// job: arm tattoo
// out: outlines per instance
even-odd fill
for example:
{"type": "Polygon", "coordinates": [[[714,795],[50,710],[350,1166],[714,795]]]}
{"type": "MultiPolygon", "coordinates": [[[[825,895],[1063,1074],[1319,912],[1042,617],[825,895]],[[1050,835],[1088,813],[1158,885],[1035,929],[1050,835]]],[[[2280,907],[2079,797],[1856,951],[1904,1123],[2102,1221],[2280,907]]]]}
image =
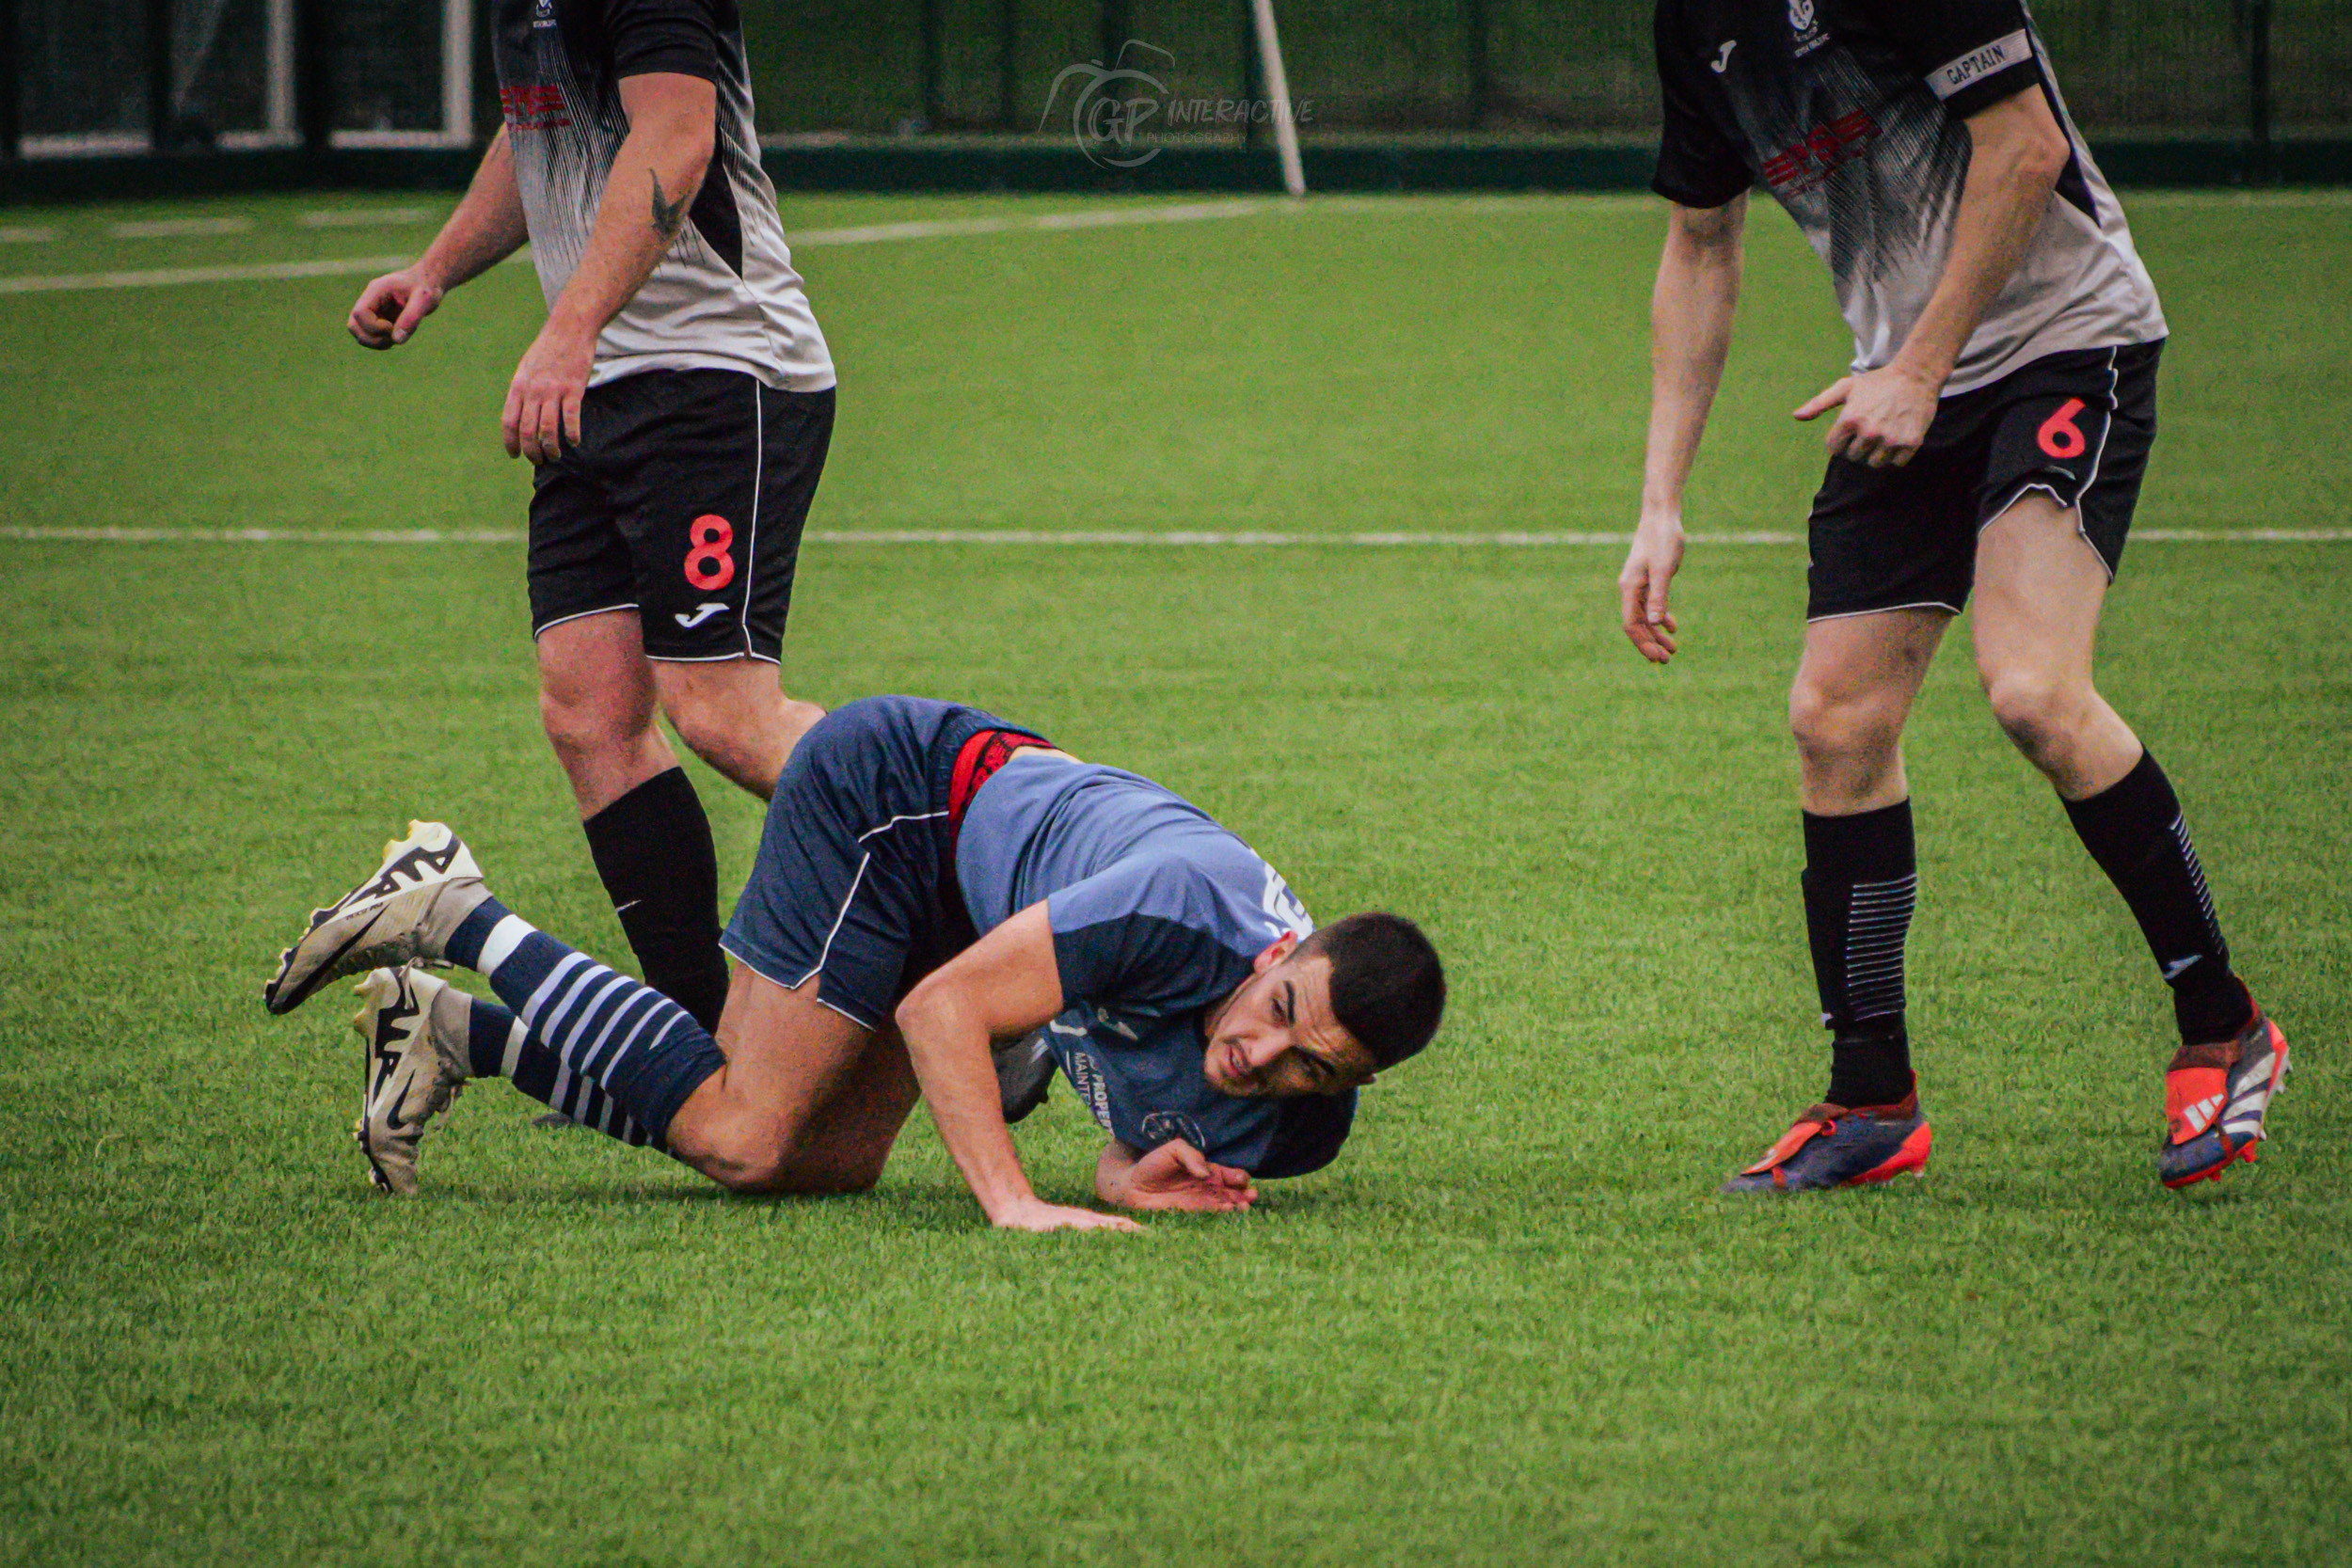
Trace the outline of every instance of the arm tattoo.
{"type": "Polygon", "coordinates": [[[674,240],[682,229],[686,221],[688,202],[682,198],[675,202],[665,201],[657,171],[648,170],[652,184],[651,206],[651,223],[654,230],[666,242],[674,240]]]}

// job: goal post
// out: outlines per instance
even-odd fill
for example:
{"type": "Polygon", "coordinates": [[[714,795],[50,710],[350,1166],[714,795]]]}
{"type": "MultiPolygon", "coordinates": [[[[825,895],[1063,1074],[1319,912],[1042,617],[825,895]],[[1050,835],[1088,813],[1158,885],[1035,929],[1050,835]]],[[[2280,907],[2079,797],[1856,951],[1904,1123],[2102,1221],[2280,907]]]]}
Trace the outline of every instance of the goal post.
{"type": "Polygon", "coordinates": [[[1305,196],[1306,188],[1295,124],[1293,115],[1272,0],[1251,0],[1256,41],[1263,84],[1269,102],[1274,136],[1284,189],[1294,198],[1305,196]]]}

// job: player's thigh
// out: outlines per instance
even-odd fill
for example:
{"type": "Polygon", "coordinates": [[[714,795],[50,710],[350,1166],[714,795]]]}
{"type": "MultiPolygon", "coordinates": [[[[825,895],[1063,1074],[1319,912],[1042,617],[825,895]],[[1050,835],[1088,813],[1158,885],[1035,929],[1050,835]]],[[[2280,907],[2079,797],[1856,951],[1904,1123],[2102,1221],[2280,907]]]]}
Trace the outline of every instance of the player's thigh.
{"type": "Polygon", "coordinates": [[[734,970],[717,1040],[727,1056],[728,1097],[755,1109],[785,1132],[787,1148],[809,1127],[818,1110],[834,1098],[875,1039],[878,1032],[822,1004],[814,979],[790,989],[739,964],[734,970]]]}
{"type": "Polygon", "coordinates": [[[1952,616],[1942,608],[1902,608],[1839,615],[1808,622],[1790,699],[1790,724],[1802,739],[1833,740],[1842,736],[1890,742],[1899,735],[1952,616]]]}
{"type": "Polygon", "coordinates": [[[598,721],[629,731],[649,726],[658,695],[653,673],[644,652],[639,616],[634,610],[615,610],[566,620],[542,632],[535,641],[535,658],[544,700],[548,706],[579,715],[583,721],[598,721]]]}
{"type": "Polygon", "coordinates": [[[2038,489],[2023,496],[1985,528],[1979,542],[1973,632],[1979,673],[1989,689],[2015,681],[2057,688],[2090,683],[2096,634],[2109,581],[2104,562],[2082,539],[2079,515],[2038,489]]]}
{"type": "Polygon", "coordinates": [[[813,708],[796,728],[786,715],[790,703],[783,689],[777,664],[748,657],[704,661],[655,660],[649,665],[661,709],[690,746],[707,756],[755,749],[774,753],[766,783],[772,788],[774,771],[799,733],[822,713],[813,708]]]}
{"type": "Polygon", "coordinates": [[[919,1085],[901,1037],[893,1029],[873,1036],[847,1072],[837,1080],[832,1093],[817,1106],[792,1144],[782,1176],[795,1190],[810,1192],[854,1192],[870,1188],[879,1178],[900,1132],[920,1097],[919,1085]]]}
{"type": "Polygon", "coordinates": [[[2006,675],[2044,681],[2089,680],[2098,617],[2122,554],[2155,432],[2155,383],[2161,342],[2129,347],[2069,352],[2034,361],[1998,384],[2000,404],[1989,421],[1987,469],[1979,488],[1977,573],[1980,594],[1974,632],[1979,669],[1989,685],[2006,675]]]}
{"type": "Polygon", "coordinates": [[[646,653],[657,660],[718,661],[746,658],[777,662],[788,613],[802,535],[829,447],[834,393],[780,393],[745,373],[701,370],[652,372],[609,385],[626,410],[602,455],[635,563],[635,594],[644,615],[646,653]]]}

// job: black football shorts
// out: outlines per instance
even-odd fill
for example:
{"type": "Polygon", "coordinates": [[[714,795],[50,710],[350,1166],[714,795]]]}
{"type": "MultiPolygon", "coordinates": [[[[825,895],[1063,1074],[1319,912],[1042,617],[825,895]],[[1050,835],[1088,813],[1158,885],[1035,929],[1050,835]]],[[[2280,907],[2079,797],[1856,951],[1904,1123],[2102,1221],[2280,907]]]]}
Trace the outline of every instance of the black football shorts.
{"type": "Polygon", "coordinates": [[[639,611],[646,655],[664,660],[707,661],[746,657],[777,662],[787,621],[802,533],[827,453],[834,409],[834,390],[796,394],[768,388],[747,372],[698,369],[643,372],[592,387],[582,402],[580,443],[536,471],[530,515],[528,578],[533,637],[569,620],[618,609],[639,611]]]}
{"type": "Polygon", "coordinates": [[[2077,514],[2080,532],[2112,577],[2118,568],[2155,433],[2155,380],[2162,341],[2123,347],[2064,352],[2031,361],[1993,384],[1945,398],[1919,451],[1907,466],[1878,468],[1834,457],[1811,512],[1808,619],[1819,620],[1904,608],[1963,609],[1972,589],[1978,533],[2029,491],[2041,490],[2077,514]]]}

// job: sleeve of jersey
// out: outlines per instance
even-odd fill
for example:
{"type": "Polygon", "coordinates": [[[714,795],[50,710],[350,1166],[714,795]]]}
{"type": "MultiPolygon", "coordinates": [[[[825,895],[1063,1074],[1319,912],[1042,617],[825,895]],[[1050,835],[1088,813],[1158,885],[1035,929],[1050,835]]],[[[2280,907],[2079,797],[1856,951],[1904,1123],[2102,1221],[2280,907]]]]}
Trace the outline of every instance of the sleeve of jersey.
{"type": "Polygon", "coordinates": [[[1657,67],[1662,90],[1663,115],[1660,150],[1651,188],[1659,195],[1684,207],[1708,209],[1724,206],[1751,186],[1754,178],[1740,151],[1707,112],[1707,95],[1721,90],[1704,78],[1704,65],[1677,25],[1677,7],[1667,0],[1657,7],[1654,28],[1657,67]]]}
{"type": "Polygon", "coordinates": [[[1231,990],[1248,972],[1249,958],[1226,941],[1216,893],[1203,873],[1183,862],[1138,856],[1050,895],[1046,902],[1065,1007],[1087,1002],[1165,1014],[1202,1007],[1231,990]]]}
{"type": "Polygon", "coordinates": [[[607,0],[607,26],[616,79],[654,73],[678,73],[714,82],[720,81],[720,24],[711,0],[607,0]]]}
{"type": "Polygon", "coordinates": [[[1914,0],[1872,0],[1867,8],[1872,18],[1906,55],[1950,114],[1964,119],[2037,84],[2039,78],[2023,0],[1947,0],[1928,6],[1914,0]]]}

